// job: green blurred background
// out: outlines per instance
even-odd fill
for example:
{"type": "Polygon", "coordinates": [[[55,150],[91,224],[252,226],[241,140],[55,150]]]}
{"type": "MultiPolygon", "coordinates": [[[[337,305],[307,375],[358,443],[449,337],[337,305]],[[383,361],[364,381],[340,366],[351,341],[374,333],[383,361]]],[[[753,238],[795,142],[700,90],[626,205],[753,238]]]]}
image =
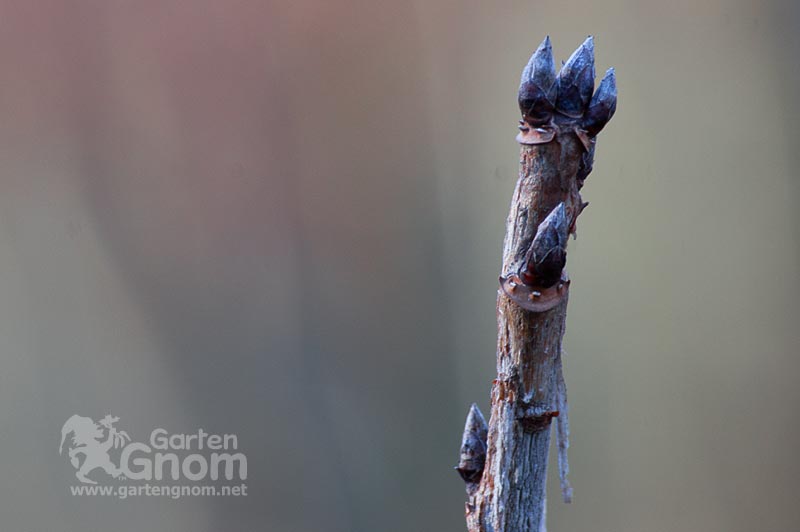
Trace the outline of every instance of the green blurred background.
{"type": "Polygon", "coordinates": [[[595,34],[597,71],[616,66],[620,98],[617,115],[599,138],[595,169],[582,193],[592,204],[580,218],[578,240],[570,242],[569,267],[572,280],[564,365],[571,403],[573,505],[559,503],[553,482],[548,519],[553,531],[784,531],[798,529],[800,246],[797,168],[800,6],[794,1],[400,1],[64,1],[3,2],[0,12],[0,531],[463,531],[463,484],[454,470],[464,417],[472,400],[486,412],[494,365],[496,285],[505,218],[517,171],[516,92],[520,70],[546,33],[552,36],[557,61],[566,59],[588,34],[595,34]],[[119,425],[140,441],[153,430],[235,432],[249,460],[248,498],[119,499],[71,497],[74,470],[56,451],[62,422],[75,413],[98,419],[109,412],[122,418],[119,425]]]}

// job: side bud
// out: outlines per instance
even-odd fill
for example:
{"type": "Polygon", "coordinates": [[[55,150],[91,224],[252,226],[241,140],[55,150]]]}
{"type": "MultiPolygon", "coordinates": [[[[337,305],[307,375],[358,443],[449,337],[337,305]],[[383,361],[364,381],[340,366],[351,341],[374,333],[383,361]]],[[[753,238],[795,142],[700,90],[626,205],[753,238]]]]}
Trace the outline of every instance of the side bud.
{"type": "Polygon", "coordinates": [[[553,209],[539,226],[518,274],[525,285],[549,288],[560,280],[562,270],[566,263],[566,247],[570,224],[567,218],[565,205],[562,201],[553,209]]]}
{"type": "Polygon", "coordinates": [[[480,480],[484,468],[487,448],[488,428],[484,418],[476,404],[472,404],[467,417],[463,433],[458,466],[455,468],[468,485],[476,485],[480,480]]]}
{"type": "Polygon", "coordinates": [[[599,85],[597,90],[592,98],[587,112],[583,121],[583,128],[593,137],[597,135],[614,115],[616,109],[617,97],[617,92],[614,68],[610,68],[606,73],[599,85]]]}

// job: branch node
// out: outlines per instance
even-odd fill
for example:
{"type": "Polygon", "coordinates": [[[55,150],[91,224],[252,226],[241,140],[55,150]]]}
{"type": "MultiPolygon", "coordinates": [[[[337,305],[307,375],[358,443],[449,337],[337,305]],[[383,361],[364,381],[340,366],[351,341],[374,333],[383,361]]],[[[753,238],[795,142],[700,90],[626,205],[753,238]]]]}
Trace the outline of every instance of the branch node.
{"type": "Polygon", "coordinates": [[[518,407],[516,417],[525,432],[538,432],[550,426],[552,419],[558,417],[560,412],[540,403],[532,402],[525,403],[521,401],[518,407]]]}
{"type": "Polygon", "coordinates": [[[551,310],[564,300],[568,293],[571,281],[568,277],[566,270],[562,270],[562,274],[558,283],[548,288],[533,288],[527,285],[515,274],[506,277],[502,276],[499,277],[499,282],[502,292],[519,307],[532,312],[539,313],[551,310]],[[533,294],[538,292],[538,296],[533,294]]]}

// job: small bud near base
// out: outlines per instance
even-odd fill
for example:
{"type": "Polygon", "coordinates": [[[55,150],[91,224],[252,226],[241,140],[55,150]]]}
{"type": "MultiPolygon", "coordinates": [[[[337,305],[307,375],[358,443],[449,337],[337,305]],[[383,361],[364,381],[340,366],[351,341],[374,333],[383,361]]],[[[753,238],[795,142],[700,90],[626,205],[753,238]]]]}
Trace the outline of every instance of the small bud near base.
{"type": "Polygon", "coordinates": [[[484,468],[487,448],[488,427],[484,418],[476,404],[472,404],[467,417],[463,433],[460,451],[459,462],[455,469],[457,470],[464,481],[469,484],[475,484],[479,482],[484,468]]]}

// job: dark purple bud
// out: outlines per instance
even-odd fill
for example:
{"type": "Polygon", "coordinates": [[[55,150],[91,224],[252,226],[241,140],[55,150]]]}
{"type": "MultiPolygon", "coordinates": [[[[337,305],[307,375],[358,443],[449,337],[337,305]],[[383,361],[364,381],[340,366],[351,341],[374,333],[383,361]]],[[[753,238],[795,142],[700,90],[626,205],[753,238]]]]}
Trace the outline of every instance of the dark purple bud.
{"type": "Polygon", "coordinates": [[[518,97],[520,109],[527,122],[535,126],[547,123],[552,115],[557,94],[557,87],[555,65],[550,40],[547,36],[531,57],[522,73],[518,97]]]}
{"type": "Polygon", "coordinates": [[[547,97],[544,91],[541,90],[539,86],[532,83],[526,83],[521,88],[519,94],[519,106],[525,122],[530,125],[535,127],[547,124],[550,120],[553,113],[554,107],[547,97]]]}
{"type": "Polygon", "coordinates": [[[590,101],[594,87],[595,72],[594,67],[594,50],[593,39],[590,35],[586,40],[572,55],[563,66],[558,76],[558,91],[557,110],[566,115],[575,118],[582,116],[590,101]]]}
{"type": "Polygon", "coordinates": [[[463,433],[458,466],[455,468],[459,473],[464,481],[470,484],[477,483],[480,479],[484,468],[487,448],[488,428],[484,418],[476,404],[472,404],[467,417],[463,433]]]}
{"type": "Polygon", "coordinates": [[[556,82],[557,78],[551,43],[548,35],[532,55],[527,65],[523,70],[520,83],[520,89],[527,83],[532,83],[540,87],[550,100],[555,104],[555,98],[557,86],[556,82]]]}
{"type": "Polygon", "coordinates": [[[519,273],[520,279],[526,284],[544,288],[548,288],[560,280],[562,271],[566,263],[566,248],[570,225],[567,218],[565,205],[562,201],[558,206],[553,209],[539,226],[519,273]]]}
{"type": "Polygon", "coordinates": [[[590,136],[596,136],[613,116],[616,110],[617,94],[615,75],[614,69],[610,68],[606,73],[592,98],[587,112],[583,122],[583,126],[590,136]]]}

